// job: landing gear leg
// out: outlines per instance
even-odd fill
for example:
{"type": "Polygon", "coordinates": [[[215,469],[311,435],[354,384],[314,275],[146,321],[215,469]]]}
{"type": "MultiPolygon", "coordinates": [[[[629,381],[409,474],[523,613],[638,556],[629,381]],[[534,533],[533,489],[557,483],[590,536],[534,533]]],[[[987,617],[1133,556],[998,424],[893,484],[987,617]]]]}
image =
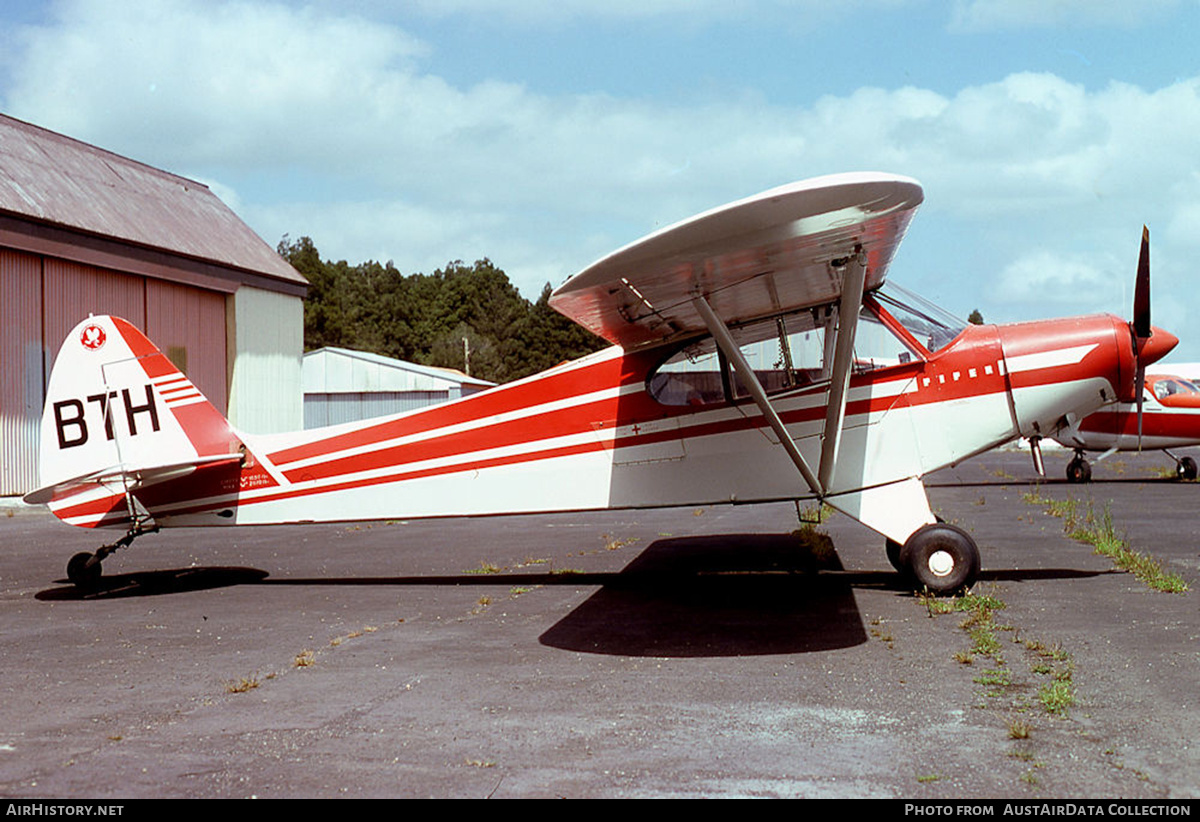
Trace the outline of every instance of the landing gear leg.
{"type": "Polygon", "coordinates": [[[1083,455],[1082,451],[1076,450],[1074,457],[1067,466],[1066,473],[1068,481],[1072,483],[1088,483],[1091,479],[1091,469],[1090,465],[1083,455]]]}
{"type": "Polygon", "coordinates": [[[158,532],[158,526],[145,527],[139,522],[129,529],[126,535],[111,544],[102,546],[93,554],[86,552],[76,553],[68,562],[66,571],[68,580],[78,588],[85,591],[96,587],[102,575],[102,560],[119,549],[129,546],[135,538],[144,534],[158,532]]]}
{"type": "Polygon", "coordinates": [[[919,589],[926,589],[935,594],[951,594],[970,587],[977,577],[980,569],[980,555],[974,540],[962,529],[946,523],[936,523],[923,526],[911,535],[900,550],[898,560],[900,565],[912,578],[919,589]]]}

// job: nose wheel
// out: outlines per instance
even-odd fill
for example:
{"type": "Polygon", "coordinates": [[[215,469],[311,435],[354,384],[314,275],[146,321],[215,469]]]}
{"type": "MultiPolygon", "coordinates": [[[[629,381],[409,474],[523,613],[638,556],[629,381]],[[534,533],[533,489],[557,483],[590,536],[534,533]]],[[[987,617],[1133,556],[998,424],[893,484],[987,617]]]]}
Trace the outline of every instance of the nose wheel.
{"type": "Polygon", "coordinates": [[[1090,482],[1092,473],[1090,463],[1085,459],[1080,451],[1076,451],[1074,458],[1068,464],[1066,471],[1067,480],[1071,483],[1086,483],[1090,482]]]}

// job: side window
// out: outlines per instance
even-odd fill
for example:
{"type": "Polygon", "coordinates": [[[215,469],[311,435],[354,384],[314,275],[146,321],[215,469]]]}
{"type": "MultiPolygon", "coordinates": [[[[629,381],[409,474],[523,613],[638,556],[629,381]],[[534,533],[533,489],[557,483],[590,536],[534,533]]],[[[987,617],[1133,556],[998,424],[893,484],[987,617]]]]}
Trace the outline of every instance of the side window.
{"type": "MultiPolygon", "coordinates": [[[[836,315],[830,305],[732,327],[730,331],[748,365],[765,391],[771,394],[800,389],[829,379],[834,353],[836,315]]],[[[660,366],[647,381],[648,391],[659,403],[672,406],[701,406],[745,398],[750,394],[737,378],[734,368],[718,350],[712,337],[705,337],[677,352],[660,366]]],[[[912,362],[920,356],[878,318],[865,305],[856,328],[853,373],[912,362]]]]}
{"type": "Polygon", "coordinates": [[[706,338],[702,343],[685,348],[663,363],[648,381],[648,388],[652,396],[661,404],[677,406],[684,405],[703,405],[725,401],[725,392],[723,382],[722,358],[718,356],[712,338],[706,338]]]}
{"type": "MultiPolygon", "coordinates": [[[[772,393],[798,388],[825,379],[826,339],[823,323],[828,321],[829,312],[823,309],[785,316],[775,317],[732,328],[731,333],[740,346],[742,354],[766,391],[772,393]]],[[[706,405],[749,396],[738,380],[733,368],[717,350],[713,338],[707,336],[681,350],[664,362],[647,381],[648,390],[657,401],[665,405],[706,405]]]]}
{"type": "MultiPolygon", "coordinates": [[[[766,392],[770,394],[806,386],[828,378],[826,357],[833,354],[826,350],[826,326],[816,324],[812,315],[807,314],[773,318],[755,327],[747,327],[745,336],[754,340],[741,345],[741,352],[766,392]]],[[[730,382],[735,398],[741,398],[750,395],[734,375],[730,382]]]]}

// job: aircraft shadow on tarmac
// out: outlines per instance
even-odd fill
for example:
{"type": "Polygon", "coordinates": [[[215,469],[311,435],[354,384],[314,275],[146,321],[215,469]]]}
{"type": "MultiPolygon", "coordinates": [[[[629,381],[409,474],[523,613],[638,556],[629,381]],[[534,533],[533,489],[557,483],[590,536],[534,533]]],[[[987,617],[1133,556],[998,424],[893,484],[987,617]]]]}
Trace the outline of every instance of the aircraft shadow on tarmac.
{"type": "MultiPolygon", "coordinates": [[[[106,575],[88,592],[66,585],[37,593],[38,600],[91,600],[164,595],[243,585],[493,587],[564,585],[574,587],[598,586],[598,590],[539,637],[543,645],[578,652],[627,656],[696,657],[778,654],[822,651],[864,644],[868,638],[854,595],[855,588],[875,588],[910,595],[906,580],[892,570],[846,571],[827,537],[823,550],[812,551],[793,534],[724,534],[655,540],[620,572],[582,573],[517,573],[371,577],[269,578],[266,570],[242,567],[196,567],[106,575]]],[[[1034,581],[1088,577],[1111,573],[1069,569],[983,570],[980,580],[1034,581]]]]}
{"type": "Polygon", "coordinates": [[[867,637],[853,593],[854,584],[900,585],[895,573],[844,574],[842,565],[831,545],[817,557],[791,534],[729,534],[663,539],[653,542],[623,571],[538,638],[544,645],[573,651],[630,656],[685,657],[752,655],[821,651],[865,643],[867,637]]]}
{"type": "Polygon", "coordinates": [[[1041,486],[1059,486],[1085,489],[1091,485],[1125,484],[1154,485],[1164,484],[1169,485],[1193,485],[1195,481],[1182,481],[1172,476],[1108,476],[1094,477],[1086,484],[1074,483],[1064,478],[1047,476],[1043,478],[1022,478],[1018,477],[975,480],[962,480],[956,479],[934,480],[925,482],[927,488],[951,488],[1028,486],[1032,489],[1041,486]]]}
{"type": "Polygon", "coordinates": [[[85,591],[70,584],[40,592],[35,597],[40,600],[51,601],[91,599],[109,599],[172,594],[257,583],[268,577],[268,572],[257,569],[241,567],[188,567],[190,568],[134,572],[101,577],[97,584],[85,591]]]}

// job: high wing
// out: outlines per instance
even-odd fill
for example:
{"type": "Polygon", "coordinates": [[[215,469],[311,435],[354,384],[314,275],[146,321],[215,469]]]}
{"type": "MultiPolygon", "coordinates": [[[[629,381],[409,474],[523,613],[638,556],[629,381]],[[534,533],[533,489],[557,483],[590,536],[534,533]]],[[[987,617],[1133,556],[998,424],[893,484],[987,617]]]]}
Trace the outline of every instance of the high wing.
{"type": "Polygon", "coordinates": [[[913,178],[868,172],[833,175],[785,185],[718,208],[663,229],[610,254],[568,280],[551,295],[550,303],[556,310],[609,341],[629,349],[702,332],[709,328],[692,301],[701,294],[724,324],[731,325],[795,309],[832,303],[840,298],[847,264],[860,249],[866,253],[866,292],[878,288],[918,206],[923,202],[923,190],[913,178]]]}
{"type": "Polygon", "coordinates": [[[909,178],[879,173],[852,173],[818,178],[779,187],[705,213],[662,230],[609,255],[567,281],[551,297],[551,306],[603,337],[628,349],[707,331],[712,334],[810,490],[819,498],[828,496],[839,450],[853,358],[854,337],[863,294],[881,286],[897,247],[924,195],[918,182],[909,178]],[[729,327],[763,316],[840,302],[820,461],[816,469],[808,463],[729,333],[729,327]]]}

